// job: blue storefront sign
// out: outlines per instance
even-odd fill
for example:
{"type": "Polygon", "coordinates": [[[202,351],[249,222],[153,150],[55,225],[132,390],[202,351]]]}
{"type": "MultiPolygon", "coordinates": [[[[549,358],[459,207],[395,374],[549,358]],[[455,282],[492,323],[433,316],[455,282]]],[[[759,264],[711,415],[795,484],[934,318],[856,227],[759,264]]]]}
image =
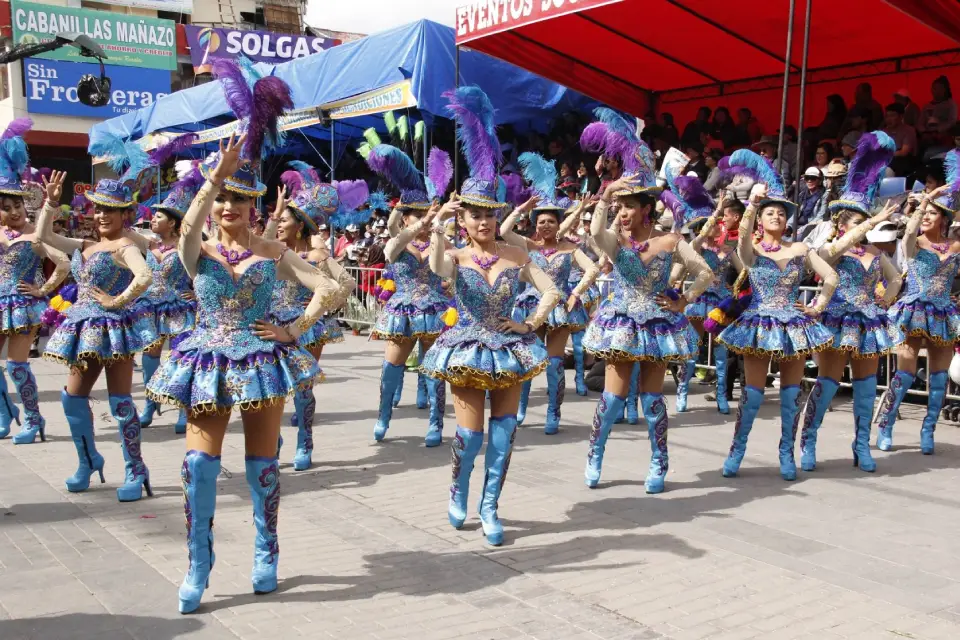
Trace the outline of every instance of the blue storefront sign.
{"type": "Polygon", "coordinates": [[[110,101],[105,107],[90,107],[80,103],[77,94],[77,83],[84,74],[91,74],[99,77],[100,70],[99,65],[33,58],[27,58],[24,62],[24,81],[28,113],[92,117],[104,119],[114,117],[150,105],[160,97],[170,93],[171,76],[169,71],[125,66],[106,66],[105,71],[111,82],[110,101]]]}

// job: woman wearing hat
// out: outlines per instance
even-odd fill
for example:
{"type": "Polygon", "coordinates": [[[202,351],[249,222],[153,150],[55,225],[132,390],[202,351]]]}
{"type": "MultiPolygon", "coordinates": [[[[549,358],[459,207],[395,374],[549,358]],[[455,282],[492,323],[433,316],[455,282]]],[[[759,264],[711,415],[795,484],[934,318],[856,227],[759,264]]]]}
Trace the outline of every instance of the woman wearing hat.
{"type": "MultiPolygon", "coordinates": [[[[402,382],[406,362],[418,340],[425,353],[444,329],[443,315],[450,306],[450,301],[442,286],[442,279],[430,269],[428,258],[431,246],[440,241],[444,251],[448,246],[445,241],[431,236],[429,224],[420,222],[435,201],[444,195],[452,177],[449,155],[435,148],[430,154],[425,178],[402,150],[381,143],[372,149],[367,158],[368,165],[402,192],[394,216],[402,215],[404,227],[385,245],[384,252],[396,288],[378,317],[372,335],[388,342],[381,374],[379,414],[374,429],[375,441],[382,441],[389,427],[397,392],[402,382]]],[[[430,407],[429,426],[424,442],[428,448],[441,445],[446,392],[444,380],[432,378],[426,381],[430,407]]]]}
{"type": "Polygon", "coordinates": [[[746,385],[742,392],[730,453],[723,466],[723,476],[736,477],[745,453],[748,438],[763,399],[770,362],[778,361],[780,370],[781,437],[779,447],[780,474],[784,480],[796,480],[794,452],[796,433],[798,428],[800,387],[806,355],[824,348],[831,342],[832,335],[816,318],[824,311],[837,285],[838,275],[829,265],[805,244],[783,242],[788,219],[797,206],[786,200],[780,178],[766,160],[748,150],[740,150],[730,156],[729,165],[732,170],[752,173],[757,182],[751,192],[749,203],[740,225],[737,253],[745,269],[740,276],[748,278],[753,294],[747,309],[717,337],[718,342],[744,357],[746,385]],[[804,306],[799,301],[799,285],[805,268],[811,269],[823,280],[823,289],[814,306],[804,306]]]}
{"type": "MultiPolygon", "coordinates": [[[[565,297],[564,302],[553,309],[548,317],[540,336],[546,343],[549,359],[547,374],[548,404],[544,429],[545,434],[552,435],[558,432],[565,387],[564,352],[570,333],[584,330],[589,320],[580,298],[593,283],[599,274],[599,269],[576,245],[563,240],[568,229],[561,227],[564,212],[570,203],[566,198],[559,201],[556,197],[556,171],[554,163],[535,153],[527,152],[518,157],[524,177],[531,185],[534,196],[512,213],[501,225],[500,232],[506,242],[527,251],[532,262],[551,277],[556,287],[565,297]],[[520,216],[529,215],[536,230],[537,240],[530,240],[516,234],[513,229],[520,216]],[[569,286],[570,272],[575,264],[584,274],[574,288],[569,286]]],[[[513,313],[514,320],[521,322],[534,311],[540,302],[540,293],[534,288],[529,288],[518,296],[513,313]]],[[[523,387],[517,419],[522,426],[525,415],[532,381],[526,381],[523,387]]]]}
{"type": "Polygon", "coordinates": [[[606,442],[614,423],[622,414],[630,388],[634,363],[640,363],[639,395],[652,453],[645,488],[648,493],[662,493],[668,466],[667,428],[668,422],[662,387],[668,363],[685,361],[696,357],[699,349],[699,338],[683,312],[687,305],[698,298],[715,277],[704,261],[679,234],[657,232],[654,228],[657,198],[662,190],[656,183],[653,153],[635,134],[633,126],[612,110],[601,108],[595,111],[599,119],[584,130],[580,142],[586,151],[623,152],[624,176],[611,183],[604,192],[591,221],[591,234],[600,249],[612,261],[615,296],[602,304],[586,330],[584,348],[607,362],[604,392],[598,404],[591,434],[585,473],[586,485],[592,488],[599,483],[606,442]],[[673,297],[668,293],[671,268],[676,263],[683,264],[696,279],[685,296],[673,297]],[[615,196],[620,207],[614,227],[607,229],[607,212],[615,196]]]}
{"type": "Polygon", "coordinates": [[[427,376],[451,383],[458,426],[451,445],[453,455],[448,520],[459,530],[466,519],[470,475],[484,439],[484,405],[488,390],[491,408],[479,512],[482,531],[489,545],[502,545],[503,527],[498,515],[498,503],[504,486],[517,426],[517,413],[522,383],[540,374],[547,366],[547,351],[535,333],[561,298],[551,278],[531,261],[526,251],[496,241],[498,214],[505,206],[506,184],[496,173],[502,157],[494,129],[492,103],[478,87],[462,87],[446,94],[453,117],[457,120],[471,175],[463,184],[460,197],[427,214],[427,220],[437,215],[430,255],[430,267],[438,276],[451,279],[458,313],[457,322],[437,339],[424,356],[422,369],[427,376]],[[541,301],[533,314],[522,323],[509,318],[524,282],[540,290],[541,301]],[[442,221],[449,215],[455,215],[468,237],[468,247],[445,252],[442,221]]]}
{"type": "Polygon", "coordinates": [[[893,142],[883,131],[864,134],[860,139],[857,152],[850,165],[850,177],[841,196],[829,205],[835,227],[835,239],[818,250],[819,255],[839,274],[839,284],[820,319],[834,339],[817,358],[818,378],[802,410],[800,446],[802,471],[815,470],[817,434],[830,403],[839,388],[839,381],[848,362],[852,359],[855,437],[852,444],[854,464],[864,471],[873,472],[877,468],[870,452],[870,435],[873,406],[876,399],[877,373],[880,356],[891,351],[904,341],[904,333],[887,317],[886,308],[895,300],[901,284],[900,274],[890,259],[874,246],[860,246],[868,232],[891,216],[897,205],[890,205],[871,219],[870,211],[875,195],[894,150],[893,142]],[[878,299],[876,291],[881,282],[887,283],[882,299],[878,299]]]}
{"type": "Polygon", "coordinates": [[[13,120],[0,137],[0,224],[2,228],[0,239],[0,349],[7,345],[6,371],[13,381],[24,406],[24,421],[20,421],[20,412],[8,394],[6,377],[0,369],[0,439],[7,437],[14,419],[22,428],[13,438],[14,444],[32,444],[38,435],[45,442],[45,421],[39,410],[37,384],[29,361],[30,351],[41,324],[43,314],[48,305],[49,296],[69,274],[69,260],[58,250],[41,240],[38,230],[28,221],[25,200],[29,193],[21,177],[28,164],[27,146],[22,136],[33,126],[29,118],[13,120]],[[43,279],[43,258],[51,259],[57,267],[47,280],[43,279]]]}
{"type": "Polygon", "coordinates": [[[928,363],[928,408],[921,427],[921,452],[926,455],[934,454],[934,433],[946,391],[947,371],[953,355],[953,346],[960,337],[960,311],[951,298],[951,288],[960,268],[960,241],[948,239],[948,230],[960,205],[960,150],[949,151],[944,161],[947,180],[945,185],[923,195],[920,204],[909,218],[902,243],[906,262],[906,284],[904,294],[890,309],[890,319],[908,335],[906,341],[897,351],[897,370],[881,400],[878,424],[877,448],[888,452],[892,447],[893,428],[899,406],[915,379],[918,355],[922,348],[926,348],[928,363]]]}

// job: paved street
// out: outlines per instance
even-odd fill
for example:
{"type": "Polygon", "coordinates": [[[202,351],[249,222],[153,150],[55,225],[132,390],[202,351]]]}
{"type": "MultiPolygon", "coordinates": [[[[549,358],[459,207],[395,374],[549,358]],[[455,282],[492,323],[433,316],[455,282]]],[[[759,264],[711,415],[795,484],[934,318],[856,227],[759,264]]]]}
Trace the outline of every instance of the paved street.
{"type": "MultiPolygon", "coordinates": [[[[560,435],[543,436],[544,379],[535,382],[528,425],[520,430],[499,512],[508,530],[503,548],[486,548],[474,513],[459,533],[446,520],[450,450],[422,448],[427,414],[413,408],[416,378],[407,374],[404,400],[384,444],[371,440],[383,344],[352,337],[323,354],[327,382],[318,388],[315,467],[306,473],[291,472],[295,430],[286,426],[282,484],[280,589],[269,596],[253,596],[249,580],[254,530],[243,468],[243,441],[238,419],[225,444],[215,527],[217,563],[199,613],[187,617],[176,614],[176,591],[187,564],[179,474],[184,444],[173,434],[174,411],[165,412],[144,435],[144,457],[150,468],[156,497],[119,505],[114,491],[122,476],[122,458],[102,381],[93,395],[98,446],[107,459],[107,482],[81,494],[67,494],[62,481],[77,465],[59,400],[65,369],[34,359],[49,441],[27,447],[0,441],[0,639],[334,638],[542,638],[673,639],[796,638],[938,639],[960,637],[960,496],[960,430],[944,424],[938,432],[937,456],[919,454],[919,405],[905,406],[892,453],[877,453],[878,473],[869,476],[851,467],[852,418],[849,395],[840,395],[821,432],[819,469],[790,484],[780,480],[777,467],[778,407],[776,392],[769,390],[739,479],[725,479],[718,472],[731,440],[733,416],[721,416],[702,398],[709,388],[692,384],[691,412],[670,418],[671,469],[665,494],[649,497],[642,491],[649,453],[645,427],[617,426],[609,442],[601,487],[591,491],[582,484],[586,445],[596,399],[575,396],[570,371],[560,435]]],[[[482,455],[474,475],[474,499],[481,481],[482,455]]],[[[449,403],[446,437],[456,424],[449,403]]],[[[142,404],[142,385],[136,384],[135,399],[142,404]]]]}

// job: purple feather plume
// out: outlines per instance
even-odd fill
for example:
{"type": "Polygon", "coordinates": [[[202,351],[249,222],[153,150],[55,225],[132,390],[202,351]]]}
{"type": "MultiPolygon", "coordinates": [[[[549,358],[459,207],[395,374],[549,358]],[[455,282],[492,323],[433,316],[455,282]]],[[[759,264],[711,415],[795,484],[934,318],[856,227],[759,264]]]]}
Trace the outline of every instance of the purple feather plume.
{"type": "Polygon", "coordinates": [[[235,60],[224,58],[215,58],[212,65],[213,74],[221,82],[228,105],[238,119],[246,118],[252,115],[254,108],[254,95],[240,66],[235,60]]]}
{"type": "Polygon", "coordinates": [[[944,159],[944,163],[946,182],[949,186],[949,191],[955,193],[960,191],[960,150],[952,149],[946,155],[944,159]]]}
{"type": "Polygon", "coordinates": [[[76,194],[71,201],[71,208],[76,209],[84,209],[87,205],[89,201],[83,194],[76,194]]]}
{"type": "Polygon", "coordinates": [[[174,184],[174,188],[182,188],[194,191],[197,191],[204,183],[205,179],[198,167],[195,166],[174,184]]]}
{"type": "Polygon", "coordinates": [[[886,168],[891,161],[896,150],[896,144],[888,135],[880,131],[864,133],[860,138],[855,155],[848,168],[848,175],[845,187],[846,191],[865,194],[876,188],[883,177],[886,168]]]}
{"type": "Polygon", "coordinates": [[[288,195],[296,194],[298,192],[303,188],[303,176],[297,171],[293,170],[289,170],[282,173],[280,177],[281,183],[286,186],[288,195]]]}
{"type": "Polygon", "coordinates": [[[435,192],[434,196],[441,199],[445,194],[453,178],[453,165],[450,155],[438,147],[432,147],[429,153],[427,161],[427,176],[433,184],[433,188],[435,192]]]}
{"type": "Polygon", "coordinates": [[[187,152],[196,140],[199,135],[194,132],[190,132],[172,138],[167,142],[155,149],[147,152],[151,163],[156,166],[161,166],[174,156],[187,152]]]}
{"type": "Polygon", "coordinates": [[[0,137],[0,141],[6,140],[13,137],[22,137],[33,127],[33,121],[29,117],[13,119],[0,137]]]}
{"type": "Polygon", "coordinates": [[[714,202],[697,176],[677,176],[674,181],[680,196],[689,207],[695,210],[710,209],[714,208],[714,202]]]}
{"type": "Polygon", "coordinates": [[[686,209],[685,204],[681,201],[677,195],[670,191],[664,190],[659,197],[667,208],[672,212],[674,223],[674,228],[679,228],[683,226],[685,219],[685,213],[686,209]]]}
{"type": "Polygon", "coordinates": [[[254,103],[247,131],[247,138],[244,150],[246,158],[253,161],[259,161],[265,142],[276,143],[279,135],[278,120],[285,110],[294,108],[289,85],[279,77],[269,76],[257,80],[253,88],[254,103]]]}
{"type": "Polygon", "coordinates": [[[584,151],[591,153],[599,153],[603,151],[605,140],[607,133],[607,126],[601,122],[592,122],[584,128],[580,138],[580,144],[584,151]]]}
{"type": "Polygon", "coordinates": [[[500,144],[496,134],[494,120],[494,108],[488,97],[478,86],[464,86],[452,91],[448,91],[442,94],[449,102],[447,109],[459,123],[457,134],[470,169],[470,176],[476,179],[492,183],[496,178],[502,157],[500,144]]]}
{"type": "Polygon", "coordinates": [[[407,154],[395,147],[385,144],[381,144],[374,147],[370,152],[367,158],[367,163],[371,170],[385,177],[395,187],[402,191],[425,189],[423,178],[407,154]]]}
{"type": "Polygon", "coordinates": [[[356,210],[366,202],[369,197],[369,188],[366,182],[362,180],[348,180],[332,183],[337,190],[340,201],[340,206],[341,210],[356,210]]]}
{"type": "Polygon", "coordinates": [[[530,190],[525,187],[521,175],[512,173],[501,174],[502,181],[506,184],[506,196],[505,201],[516,206],[524,203],[530,196],[530,190]]]}

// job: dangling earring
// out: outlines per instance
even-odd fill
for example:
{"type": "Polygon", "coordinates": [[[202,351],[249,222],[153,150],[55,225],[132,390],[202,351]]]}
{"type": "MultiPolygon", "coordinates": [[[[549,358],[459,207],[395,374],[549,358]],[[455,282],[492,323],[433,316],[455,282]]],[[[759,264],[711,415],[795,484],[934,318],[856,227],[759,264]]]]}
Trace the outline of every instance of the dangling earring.
{"type": "Polygon", "coordinates": [[[758,226],[755,231],[754,235],[756,242],[760,242],[762,240],[763,236],[763,230],[761,226],[758,226]]]}
{"type": "Polygon", "coordinates": [[[298,230],[297,234],[296,235],[297,240],[298,240],[302,239],[302,231],[298,230]]]}
{"type": "Polygon", "coordinates": [[[845,233],[845,229],[841,228],[840,228],[837,233],[836,235],[837,239],[839,239],[843,237],[845,233]]]}

